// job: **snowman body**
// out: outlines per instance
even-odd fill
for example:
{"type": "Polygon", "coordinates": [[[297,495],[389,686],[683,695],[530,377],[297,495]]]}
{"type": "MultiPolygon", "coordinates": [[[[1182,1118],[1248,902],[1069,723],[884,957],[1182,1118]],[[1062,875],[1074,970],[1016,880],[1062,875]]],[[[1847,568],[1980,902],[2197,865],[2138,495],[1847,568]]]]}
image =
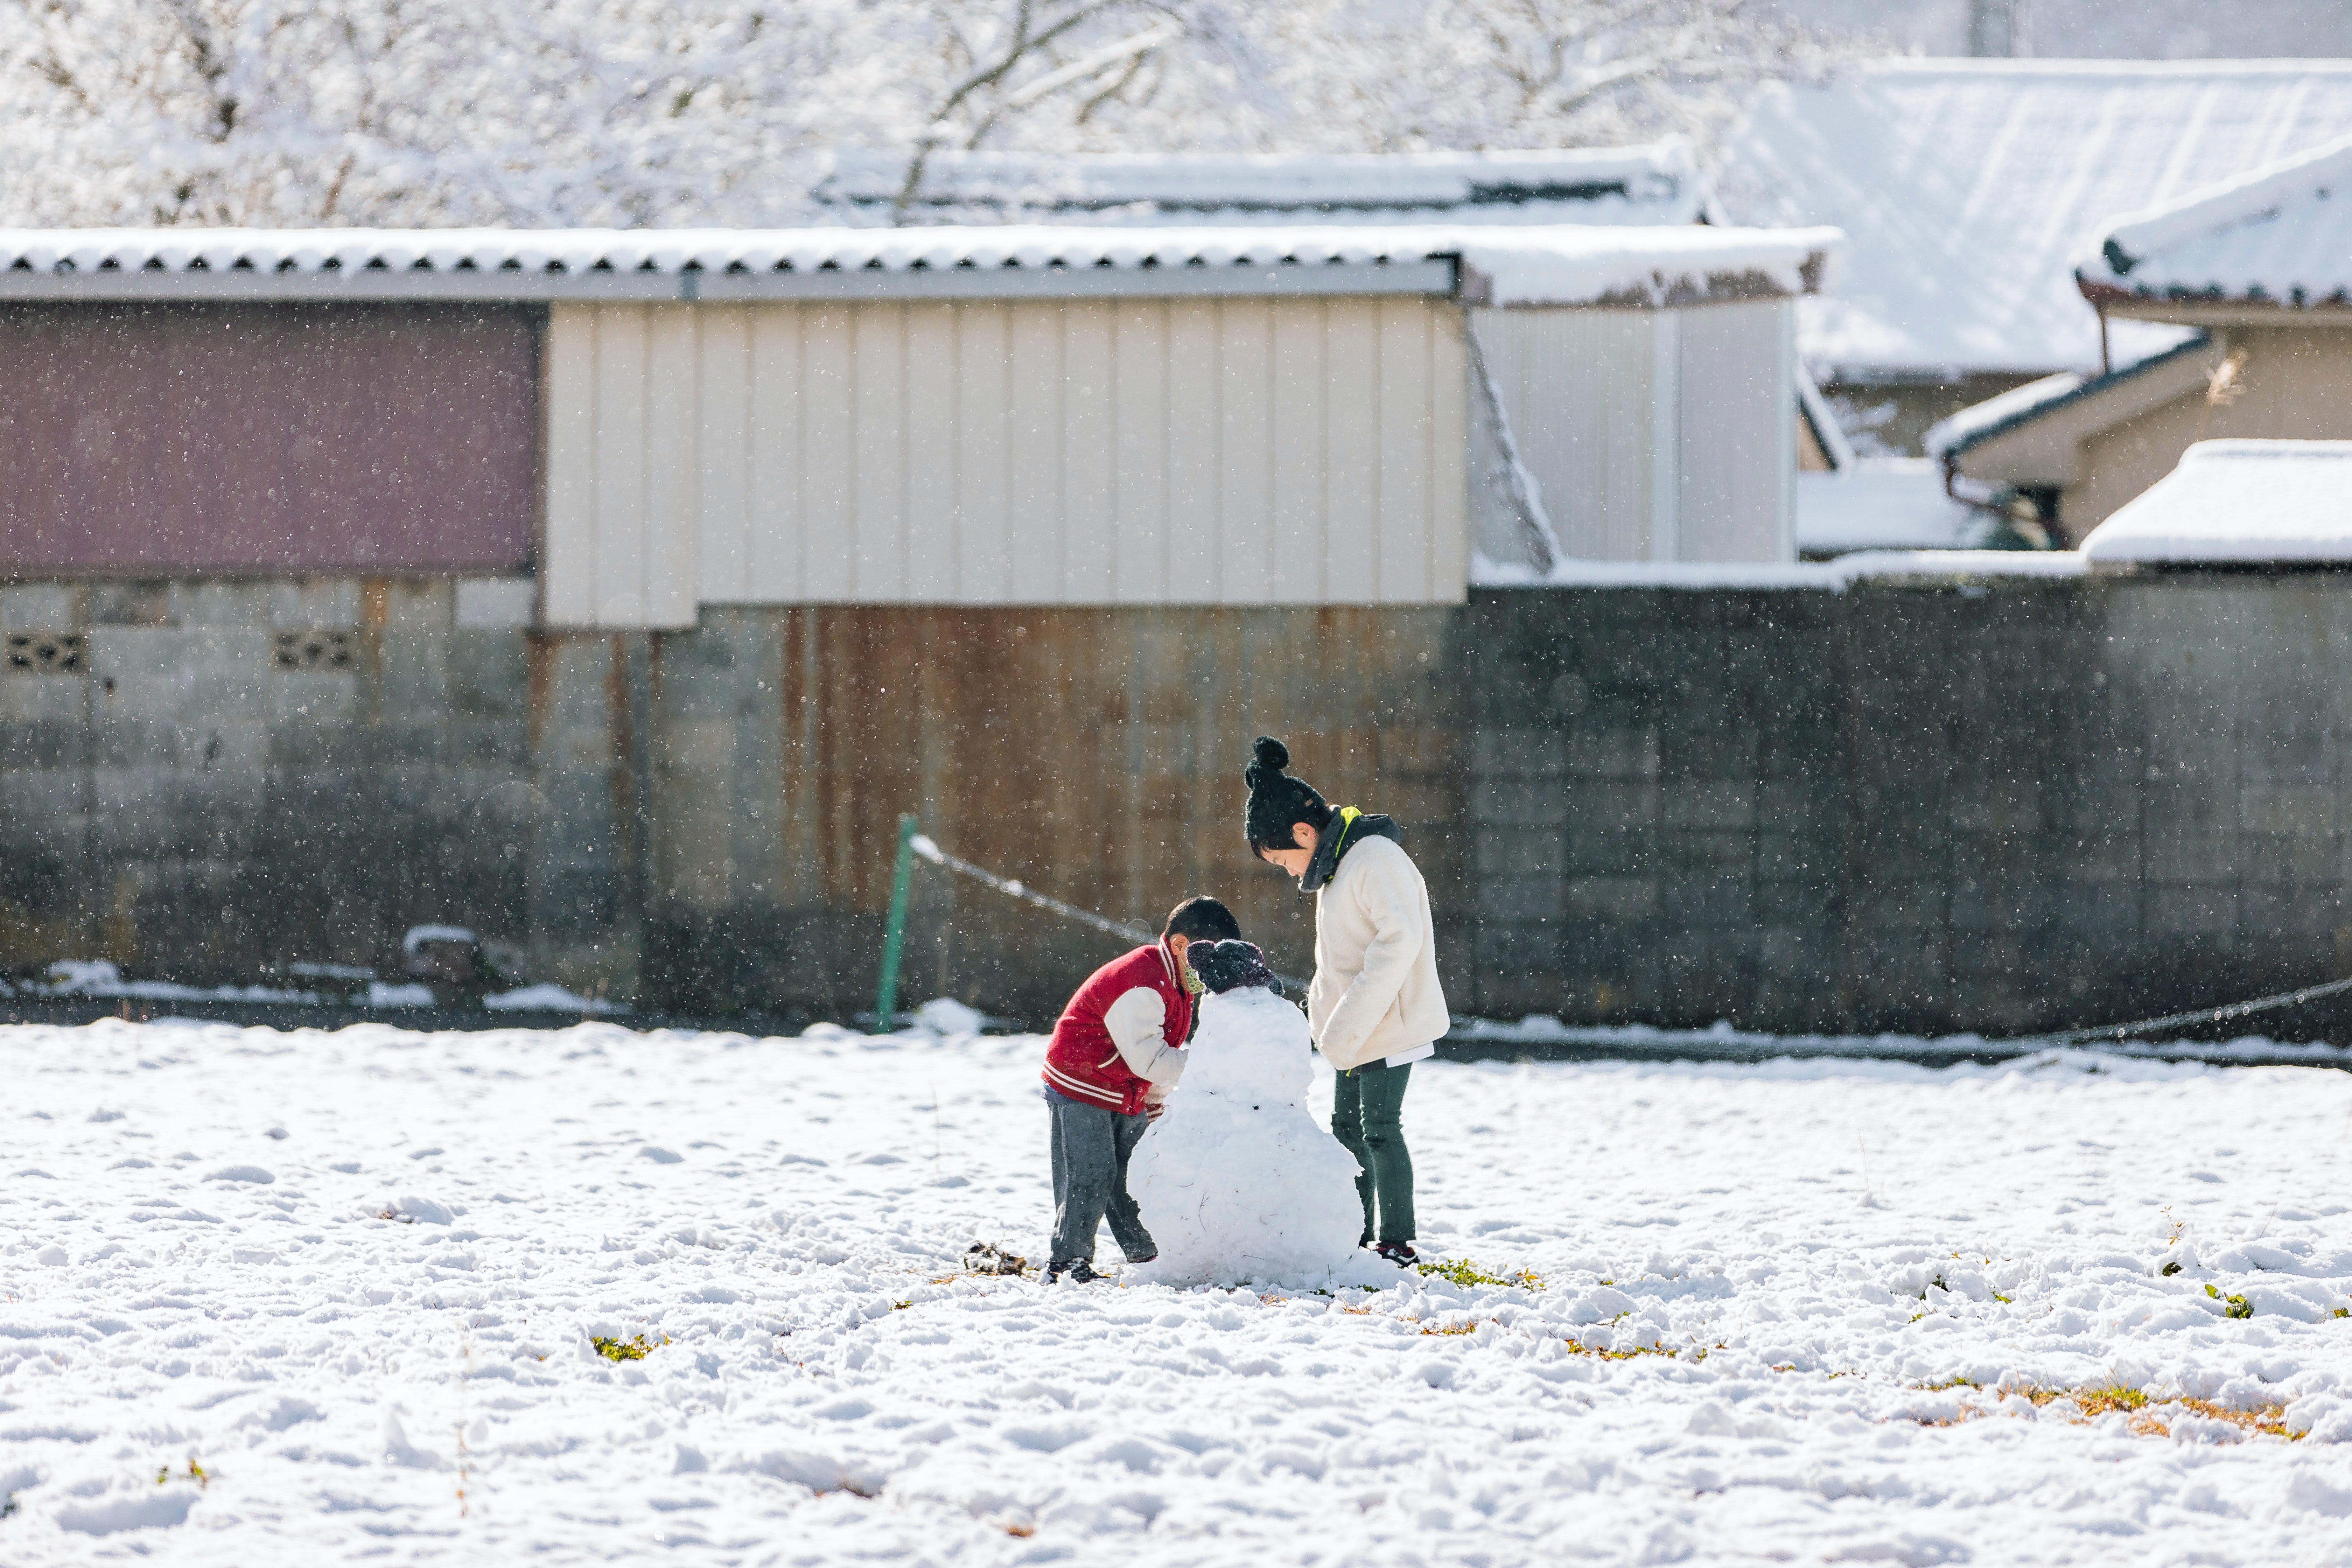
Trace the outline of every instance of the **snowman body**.
{"type": "Polygon", "coordinates": [[[1128,1184],[1160,1254],[1139,1277],[1171,1286],[1265,1284],[1301,1289],[1375,1281],[1366,1277],[1395,1271],[1359,1247],[1363,1215],[1355,1184],[1359,1167],[1353,1156],[1310,1116],[1305,1102],[1312,1077],[1309,1034],[1302,1013],[1269,989],[1244,987],[1202,998],[1199,1028],[1187,1048],[1186,1069],[1163,1114],[1143,1135],[1130,1158],[1128,1184]]]}

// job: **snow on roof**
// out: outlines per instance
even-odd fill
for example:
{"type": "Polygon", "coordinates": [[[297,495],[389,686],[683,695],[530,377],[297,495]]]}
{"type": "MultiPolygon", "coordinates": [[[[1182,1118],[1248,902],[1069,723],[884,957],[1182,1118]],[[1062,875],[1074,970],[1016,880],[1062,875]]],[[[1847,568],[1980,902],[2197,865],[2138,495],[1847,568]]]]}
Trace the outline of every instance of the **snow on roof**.
{"type": "MultiPolygon", "coordinates": [[[[2300,60],[2160,62],[1898,59],[1852,68],[1820,84],[1768,88],[1728,153],[1718,192],[1727,211],[1739,223],[1833,224],[1853,239],[1838,296],[1810,300],[1801,310],[1801,347],[1810,362],[1846,378],[2088,370],[2101,363],[2098,325],[2073,275],[2085,237],[2116,215],[2177,197],[2352,132],[2352,61],[2300,60]]],[[[2135,358],[2178,341],[2179,330],[2158,322],[2114,322],[2116,357],[2135,358]]]]}
{"type": "Polygon", "coordinates": [[[2053,410],[2124,384],[2157,367],[2205,350],[2209,341],[2203,332],[2196,332],[2167,350],[2096,376],[2066,371],[2033,381],[1963,409],[1929,426],[1923,436],[1922,448],[1933,458],[1954,457],[1988,439],[2025,424],[2053,410]]]}
{"type": "MultiPolygon", "coordinates": [[[[943,151],[929,157],[910,213],[924,222],[942,215],[963,220],[1001,221],[1008,214],[1052,216],[1056,222],[1150,223],[1180,212],[1186,223],[1320,222],[1444,220],[1470,224],[1676,225],[1696,222],[1705,196],[1687,141],[1675,139],[1624,148],[1402,154],[1059,154],[943,151]]],[[[908,168],[903,154],[844,152],[814,195],[853,221],[886,221],[895,214],[908,168]]]]}
{"type": "Polygon", "coordinates": [[[2076,274],[2084,293],[2160,299],[2189,297],[2261,300],[2294,305],[2352,302],[2352,134],[2303,153],[2199,189],[2176,201],[2143,209],[2114,222],[2095,237],[2076,274]]]}
{"type": "Polygon", "coordinates": [[[1858,583],[1882,581],[1933,583],[1969,582],[2004,578],[2071,579],[2086,574],[2086,559],[2078,552],[1951,549],[1858,551],[1829,561],[1779,563],[1706,563],[1562,560],[1547,572],[1473,554],[1470,585],[1484,588],[1598,588],[1707,591],[1846,590],[1858,583]]]}
{"type": "Polygon", "coordinates": [[[1465,268],[1484,280],[1483,289],[1465,280],[1465,297],[1486,304],[1671,303],[1730,289],[1798,295],[1823,287],[1844,237],[1833,228],[1740,229],[1692,226],[1670,228],[1582,228],[1455,231],[1454,244],[1465,268]]]}
{"type": "Polygon", "coordinates": [[[1800,553],[1819,556],[1869,550],[1946,550],[1960,548],[1983,529],[1987,515],[1948,496],[1941,465],[1927,458],[1862,458],[1843,471],[1800,473],[1797,477],[1796,531],[1800,553]]]}
{"type": "Polygon", "coordinates": [[[2234,439],[2198,442],[2186,449],[2174,471],[2114,513],[2087,535],[2081,551],[2094,563],[2352,563],[2352,442],[2234,439]]]}
{"type": "MultiPolygon", "coordinates": [[[[1039,225],[779,230],[299,230],[182,229],[0,230],[0,298],[131,292],[157,298],[204,292],[202,283],[252,282],[251,293],[339,294],[362,297],[397,279],[425,286],[402,292],[482,294],[467,283],[501,282],[503,298],[554,298],[576,292],[566,284],[653,283],[662,298],[730,298],[731,283],[749,294],[793,292],[794,279],[933,276],[988,291],[993,279],[1025,272],[1129,274],[1143,291],[1182,292],[1187,283],[1226,269],[1297,268],[1297,284],[1311,292],[1317,268],[1458,261],[1464,297],[1492,305],[1662,302],[1719,290],[1799,292],[1817,286],[1841,237],[1832,230],[1735,230],[1695,226],[1610,229],[1568,226],[1493,228],[1444,225],[1145,228],[1039,225]]],[[[1450,293],[1452,282],[1415,288],[1450,293]]]]}

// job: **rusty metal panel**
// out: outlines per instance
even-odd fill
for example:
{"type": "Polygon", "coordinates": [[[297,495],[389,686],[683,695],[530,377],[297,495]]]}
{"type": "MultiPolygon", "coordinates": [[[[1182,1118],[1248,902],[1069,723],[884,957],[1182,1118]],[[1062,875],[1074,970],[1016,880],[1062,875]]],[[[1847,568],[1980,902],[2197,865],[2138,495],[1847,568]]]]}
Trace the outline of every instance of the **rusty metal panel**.
{"type": "MultiPolygon", "coordinates": [[[[877,920],[887,902],[897,817],[909,811],[949,849],[1086,906],[1154,925],[1181,896],[1208,891],[1232,903],[1248,932],[1298,973],[1311,962],[1311,903],[1244,847],[1242,765],[1255,733],[1284,734],[1302,772],[1338,802],[1397,812],[1440,904],[1459,905],[1462,876],[1455,839],[1464,773],[1444,659],[1450,613],[1441,608],[833,607],[707,612],[702,637],[727,647],[685,664],[687,639],[663,639],[669,656],[656,733],[656,767],[671,778],[654,806],[666,898],[700,918],[766,899],[851,920],[877,920]],[[748,837],[707,806],[732,754],[772,758],[772,795],[735,808],[763,825],[748,837]]],[[[952,952],[921,963],[925,982],[1022,1005],[1041,1018],[1077,974],[1107,955],[1100,939],[987,892],[927,878],[928,921],[948,933],[952,952]]]]}
{"type": "Polygon", "coordinates": [[[0,575],[296,573],[447,573],[515,569],[531,562],[536,508],[538,310],[520,306],[163,305],[26,305],[0,310],[0,575]]]}

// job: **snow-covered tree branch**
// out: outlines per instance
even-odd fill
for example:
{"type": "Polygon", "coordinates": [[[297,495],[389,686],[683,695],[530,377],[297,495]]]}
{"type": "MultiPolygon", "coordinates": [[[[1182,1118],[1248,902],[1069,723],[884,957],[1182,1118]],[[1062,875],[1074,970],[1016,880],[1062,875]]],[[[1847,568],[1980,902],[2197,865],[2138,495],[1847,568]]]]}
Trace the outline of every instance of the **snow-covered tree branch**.
{"type": "Polygon", "coordinates": [[[1120,151],[1360,151],[1592,144],[1718,129],[1759,77],[1812,68],[1823,46],[1791,27],[1749,16],[1743,0],[1301,0],[1273,7],[1215,0],[0,0],[0,91],[13,111],[0,132],[0,221],[15,224],[756,224],[796,221],[835,148],[894,151],[906,159],[906,195],[917,194],[929,151],[941,146],[1120,151]]]}

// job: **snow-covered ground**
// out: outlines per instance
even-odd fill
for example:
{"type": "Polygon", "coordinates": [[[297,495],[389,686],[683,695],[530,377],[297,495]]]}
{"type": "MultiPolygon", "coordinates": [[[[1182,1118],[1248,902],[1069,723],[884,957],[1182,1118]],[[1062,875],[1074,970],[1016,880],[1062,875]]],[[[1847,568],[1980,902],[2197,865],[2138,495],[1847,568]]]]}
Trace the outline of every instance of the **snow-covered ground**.
{"type": "Polygon", "coordinates": [[[638,1035],[610,1026],[425,1037],[369,1025],[332,1035],[110,1023],[0,1030],[0,1561],[12,1566],[148,1558],[184,1564],[580,1562],[1502,1564],[1573,1560],[2298,1563],[2351,1559],[2352,1298],[2352,1074],[2303,1068],[2217,1068],[2055,1053],[1990,1069],[1888,1063],[1423,1065],[1406,1104],[1428,1250],[1541,1278],[1541,1289],[1417,1279],[1334,1299],[959,1276],[963,1249],[984,1238],[1035,1257],[1048,1221],[1036,1040],[638,1035]],[[2152,1403],[2080,1419],[2114,1385],[2152,1403]],[[591,1336],[652,1347],[615,1364],[591,1336]]]}

